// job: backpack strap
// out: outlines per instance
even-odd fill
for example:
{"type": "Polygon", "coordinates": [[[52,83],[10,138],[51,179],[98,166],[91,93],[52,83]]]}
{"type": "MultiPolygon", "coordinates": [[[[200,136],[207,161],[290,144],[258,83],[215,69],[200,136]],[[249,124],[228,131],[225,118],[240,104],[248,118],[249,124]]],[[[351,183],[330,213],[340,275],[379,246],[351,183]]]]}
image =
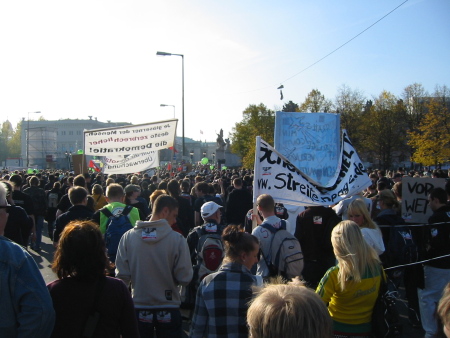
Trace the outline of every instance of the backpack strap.
{"type": "Polygon", "coordinates": [[[271,258],[272,247],[273,241],[275,237],[277,231],[282,229],[286,230],[286,223],[285,221],[281,219],[281,225],[278,229],[267,223],[263,222],[260,226],[270,231],[273,235],[270,243],[267,259],[262,250],[261,249],[261,253],[265,262],[267,267],[269,268],[271,263],[272,257],[271,258]]]}
{"type": "Polygon", "coordinates": [[[113,215],[109,209],[106,206],[100,209],[101,214],[102,213],[108,218],[112,217],[113,215]]]}
{"type": "Polygon", "coordinates": [[[128,216],[128,215],[131,211],[133,208],[133,206],[129,205],[127,205],[122,211],[121,215],[128,216]]]}

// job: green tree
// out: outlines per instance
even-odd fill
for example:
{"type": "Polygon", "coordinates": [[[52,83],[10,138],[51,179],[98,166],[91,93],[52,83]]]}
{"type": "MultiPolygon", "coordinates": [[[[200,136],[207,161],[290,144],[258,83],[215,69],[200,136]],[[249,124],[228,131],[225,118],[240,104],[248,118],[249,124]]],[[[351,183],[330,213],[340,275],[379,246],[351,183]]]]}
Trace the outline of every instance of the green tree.
{"type": "Polygon", "coordinates": [[[334,105],[337,113],[340,114],[341,129],[346,129],[351,139],[353,144],[359,152],[363,147],[361,140],[363,139],[362,135],[363,116],[364,106],[366,99],[360,91],[350,89],[347,85],[342,85],[338,90],[334,105]]]}
{"type": "Polygon", "coordinates": [[[330,100],[326,99],[324,95],[317,89],[313,89],[306,97],[304,102],[300,104],[300,112],[330,112],[332,107],[332,103],[330,100]]]}
{"type": "Polygon", "coordinates": [[[8,119],[6,121],[2,123],[2,125],[0,137],[0,162],[2,162],[6,160],[6,158],[11,157],[9,156],[8,147],[8,143],[12,136],[13,136],[13,132],[14,132],[11,124],[8,119]]]}
{"type": "Polygon", "coordinates": [[[378,166],[386,169],[391,167],[394,152],[401,152],[405,151],[406,143],[407,123],[406,119],[407,115],[405,107],[402,100],[398,100],[393,94],[384,90],[374,101],[370,108],[370,111],[364,114],[363,134],[364,150],[368,151],[374,159],[378,161],[378,166]]]}
{"type": "Polygon", "coordinates": [[[412,156],[412,160],[426,166],[435,165],[449,161],[450,157],[450,120],[448,108],[448,99],[444,96],[442,101],[442,97],[437,97],[433,98],[425,105],[428,111],[416,130],[409,132],[409,144],[415,149],[412,156]]]}
{"type": "Polygon", "coordinates": [[[282,111],[285,112],[300,112],[298,104],[295,103],[291,101],[289,101],[289,102],[283,105],[282,111]]]}
{"type": "Polygon", "coordinates": [[[20,157],[21,155],[21,134],[23,121],[22,121],[17,124],[17,125],[13,133],[11,138],[9,140],[7,147],[8,147],[9,157],[20,157]]]}
{"type": "Polygon", "coordinates": [[[261,138],[273,145],[274,135],[274,125],[275,123],[274,112],[261,103],[258,105],[249,105],[243,112],[243,121],[236,123],[231,134],[231,150],[235,153],[241,156],[243,166],[247,168],[252,168],[254,164],[256,136],[261,136],[261,138]]]}

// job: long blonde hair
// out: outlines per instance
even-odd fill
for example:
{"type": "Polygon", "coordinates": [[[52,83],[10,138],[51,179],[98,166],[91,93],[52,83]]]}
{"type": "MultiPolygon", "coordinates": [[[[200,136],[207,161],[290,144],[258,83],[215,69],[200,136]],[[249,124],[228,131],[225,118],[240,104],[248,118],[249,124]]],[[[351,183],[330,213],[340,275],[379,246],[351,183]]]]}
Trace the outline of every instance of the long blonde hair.
{"type": "Polygon", "coordinates": [[[360,228],[354,221],[343,221],[336,225],[332,232],[331,241],[333,246],[333,250],[339,265],[338,280],[341,286],[343,292],[350,283],[360,283],[364,274],[369,271],[372,276],[379,274],[380,268],[380,261],[376,251],[367,244],[362,235],[360,228]]]}
{"type": "Polygon", "coordinates": [[[352,214],[359,214],[363,216],[364,220],[363,224],[360,226],[363,227],[373,229],[380,231],[379,227],[378,226],[371,218],[369,212],[365,203],[362,199],[358,198],[357,198],[350,203],[347,210],[347,215],[352,214]]]}

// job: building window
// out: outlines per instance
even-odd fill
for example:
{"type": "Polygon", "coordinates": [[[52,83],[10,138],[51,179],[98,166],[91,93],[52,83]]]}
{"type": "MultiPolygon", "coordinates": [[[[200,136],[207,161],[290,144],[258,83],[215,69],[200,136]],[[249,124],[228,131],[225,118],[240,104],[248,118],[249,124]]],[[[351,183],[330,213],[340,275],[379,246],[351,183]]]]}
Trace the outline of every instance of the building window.
{"type": "Polygon", "coordinates": [[[61,135],[66,135],[66,132],[65,131],[61,131],[61,135]]]}
{"type": "Polygon", "coordinates": [[[73,135],[73,131],[69,131],[69,135],[73,135]]]}
{"type": "Polygon", "coordinates": [[[77,135],[81,135],[81,131],[77,131],[77,135]]]}

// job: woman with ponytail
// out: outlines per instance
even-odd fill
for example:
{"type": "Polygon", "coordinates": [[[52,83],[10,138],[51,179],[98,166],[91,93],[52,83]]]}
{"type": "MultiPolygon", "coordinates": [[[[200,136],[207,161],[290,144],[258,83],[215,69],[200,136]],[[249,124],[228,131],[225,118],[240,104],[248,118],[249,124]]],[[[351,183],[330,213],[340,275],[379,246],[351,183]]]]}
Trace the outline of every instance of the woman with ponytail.
{"type": "Polygon", "coordinates": [[[256,237],[248,233],[243,232],[237,225],[229,225],[223,230],[222,239],[225,250],[225,255],[222,265],[218,271],[205,277],[200,284],[197,293],[194,315],[192,320],[190,337],[248,337],[248,331],[246,319],[248,304],[252,297],[252,286],[259,284],[256,276],[251,275],[250,268],[259,261],[259,243],[256,237]]]}

